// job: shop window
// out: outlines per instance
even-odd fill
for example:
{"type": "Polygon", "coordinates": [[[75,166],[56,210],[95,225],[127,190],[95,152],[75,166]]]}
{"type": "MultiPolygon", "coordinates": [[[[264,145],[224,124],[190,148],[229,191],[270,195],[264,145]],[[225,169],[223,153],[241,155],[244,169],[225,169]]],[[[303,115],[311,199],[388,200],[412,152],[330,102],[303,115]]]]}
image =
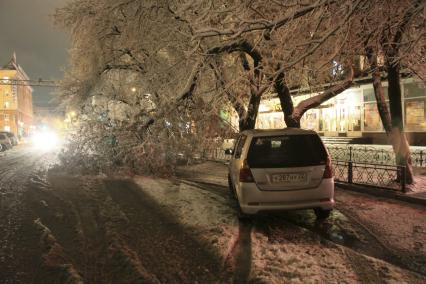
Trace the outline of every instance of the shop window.
{"type": "Polygon", "coordinates": [[[406,99],[404,104],[405,108],[405,124],[406,130],[413,131],[422,131],[426,130],[425,111],[426,102],[426,98],[420,98],[416,99],[406,99]]]}
{"type": "MultiPolygon", "coordinates": [[[[364,131],[383,131],[383,125],[379,113],[375,96],[374,90],[373,88],[363,89],[364,107],[364,131]]],[[[385,98],[388,109],[389,109],[388,87],[383,87],[384,93],[385,98]]]]}
{"type": "Polygon", "coordinates": [[[381,131],[382,129],[382,124],[381,120],[376,103],[368,103],[364,104],[364,131],[381,131]]]}
{"type": "Polygon", "coordinates": [[[320,129],[319,128],[318,110],[314,109],[310,109],[312,110],[309,110],[302,116],[301,121],[301,127],[305,129],[316,130],[320,129]]]}
{"type": "Polygon", "coordinates": [[[361,131],[361,106],[351,106],[350,111],[348,117],[348,130],[351,131],[361,131]]]}
{"type": "MultiPolygon", "coordinates": [[[[365,89],[363,91],[364,102],[376,102],[376,100],[374,90],[373,88],[365,89]]],[[[389,100],[388,93],[388,87],[383,87],[384,91],[385,100],[387,101],[389,100]]]]}
{"type": "Polygon", "coordinates": [[[334,108],[335,104],[332,104],[327,107],[323,108],[320,109],[320,116],[319,131],[335,131],[337,130],[336,119],[336,112],[334,108]]]}
{"type": "Polygon", "coordinates": [[[278,129],[283,128],[285,127],[284,118],[284,114],[281,112],[271,112],[267,113],[260,113],[257,118],[256,123],[256,128],[259,129],[278,129]]]}
{"type": "Polygon", "coordinates": [[[412,83],[408,83],[404,84],[404,97],[407,98],[423,97],[426,96],[426,89],[424,85],[425,84],[419,83],[414,82],[412,83]]]}

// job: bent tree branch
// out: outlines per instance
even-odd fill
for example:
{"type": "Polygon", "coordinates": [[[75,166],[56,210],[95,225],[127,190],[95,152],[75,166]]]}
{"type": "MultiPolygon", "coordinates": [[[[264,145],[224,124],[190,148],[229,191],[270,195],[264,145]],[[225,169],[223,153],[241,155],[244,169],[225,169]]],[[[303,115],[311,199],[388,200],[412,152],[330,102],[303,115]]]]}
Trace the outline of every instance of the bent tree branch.
{"type": "Polygon", "coordinates": [[[277,29],[285,25],[289,22],[293,20],[301,17],[311,12],[317,8],[330,5],[337,1],[318,1],[311,5],[301,8],[290,15],[287,15],[277,19],[278,20],[265,22],[264,20],[260,21],[252,21],[245,26],[235,29],[228,29],[220,30],[211,28],[207,29],[200,29],[194,32],[194,38],[199,39],[203,38],[207,38],[217,36],[229,36],[236,37],[246,33],[262,30],[268,30],[277,29]]]}
{"type": "Polygon", "coordinates": [[[293,127],[300,128],[300,121],[304,113],[310,109],[314,108],[320,105],[324,102],[334,97],[347,89],[352,86],[353,82],[354,73],[352,65],[350,66],[347,79],[339,84],[335,84],[321,93],[315,96],[309,98],[300,102],[296,107],[294,107],[288,87],[285,82],[285,76],[284,72],[279,72],[277,77],[274,82],[274,86],[278,96],[280,100],[281,105],[284,115],[284,119],[287,127],[293,127]]]}

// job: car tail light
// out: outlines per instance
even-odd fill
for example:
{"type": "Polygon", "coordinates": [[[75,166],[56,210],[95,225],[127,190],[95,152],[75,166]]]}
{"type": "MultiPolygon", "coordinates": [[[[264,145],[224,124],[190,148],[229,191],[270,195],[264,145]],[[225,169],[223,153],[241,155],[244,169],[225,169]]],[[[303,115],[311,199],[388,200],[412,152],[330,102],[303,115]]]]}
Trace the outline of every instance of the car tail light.
{"type": "Polygon", "coordinates": [[[331,160],[329,156],[327,156],[327,158],[324,172],[323,177],[324,178],[332,178],[333,176],[333,172],[331,160]]]}
{"type": "Polygon", "coordinates": [[[241,170],[240,168],[239,181],[242,182],[250,183],[254,182],[254,178],[248,165],[247,160],[244,160],[243,164],[241,170]]]}

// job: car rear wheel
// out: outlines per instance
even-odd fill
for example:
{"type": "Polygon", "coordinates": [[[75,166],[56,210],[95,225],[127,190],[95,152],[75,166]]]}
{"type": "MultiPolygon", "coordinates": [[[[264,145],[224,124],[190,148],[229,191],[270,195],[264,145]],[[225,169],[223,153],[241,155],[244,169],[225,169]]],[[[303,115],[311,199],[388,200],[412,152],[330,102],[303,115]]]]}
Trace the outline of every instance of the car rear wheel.
{"type": "Polygon", "coordinates": [[[317,218],[317,219],[324,220],[322,219],[327,219],[330,215],[332,210],[328,209],[330,210],[326,210],[319,208],[315,208],[314,211],[317,218]]]}
{"type": "Polygon", "coordinates": [[[228,180],[229,192],[231,197],[234,204],[235,209],[239,220],[249,220],[251,219],[251,215],[246,214],[243,212],[242,212],[238,198],[234,187],[231,178],[229,174],[228,176],[228,180]]]}

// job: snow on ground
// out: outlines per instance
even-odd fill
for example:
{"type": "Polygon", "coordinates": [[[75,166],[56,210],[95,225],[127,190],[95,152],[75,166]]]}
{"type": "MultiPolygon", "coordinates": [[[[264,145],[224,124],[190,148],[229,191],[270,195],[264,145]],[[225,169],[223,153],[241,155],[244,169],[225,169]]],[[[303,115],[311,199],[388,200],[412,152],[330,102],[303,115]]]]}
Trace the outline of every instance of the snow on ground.
{"type": "MultiPolygon", "coordinates": [[[[371,257],[366,256],[350,249],[325,240],[318,235],[306,229],[276,218],[271,221],[267,216],[257,217],[250,221],[239,222],[235,215],[235,211],[226,191],[219,194],[209,190],[201,189],[198,185],[183,183],[176,181],[139,176],[135,178],[135,182],[158,203],[167,208],[184,224],[191,227],[210,243],[217,248],[224,261],[234,268],[234,278],[242,282],[261,283],[371,283],[375,282],[396,283],[413,283],[426,281],[424,277],[371,257]]],[[[207,171],[204,164],[190,167],[200,173],[207,171]]],[[[221,178],[211,176],[202,180],[210,182],[221,178]]],[[[219,168],[224,166],[212,163],[211,170],[219,168]]],[[[220,184],[226,184],[222,178],[220,184]]]]}
{"type": "MultiPolygon", "coordinates": [[[[226,186],[226,166],[218,163],[199,164],[181,169],[179,178],[184,177],[188,180],[154,178],[137,176],[132,179],[86,176],[72,176],[53,170],[46,177],[41,155],[35,156],[29,152],[11,152],[6,155],[13,168],[0,163],[0,176],[5,193],[22,192],[22,198],[8,206],[9,200],[3,199],[0,215],[8,217],[0,220],[0,225],[9,235],[0,235],[0,243],[7,253],[0,252],[0,277],[5,272],[10,279],[33,279],[62,283],[63,267],[68,268],[66,276],[78,280],[80,276],[87,283],[128,283],[135,279],[151,279],[153,283],[181,282],[186,283],[226,283],[228,268],[233,268],[233,283],[426,283],[426,277],[400,268],[387,262],[368,256],[356,247],[344,246],[328,240],[312,228],[294,221],[294,216],[312,220],[313,212],[303,211],[280,215],[262,215],[249,220],[238,220],[226,186]]],[[[424,214],[417,208],[374,198],[338,194],[339,207],[325,226],[341,226],[344,230],[370,246],[375,245],[362,238],[362,233],[352,220],[353,215],[367,225],[367,229],[403,251],[420,253],[413,261],[424,260],[424,236],[426,232],[424,214]]]]}
{"type": "Polygon", "coordinates": [[[238,221],[235,216],[233,208],[229,208],[229,201],[227,196],[213,193],[209,191],[200,190],[197,186],[178,182],[174,182],[164,179],[137,176],[134,180],[141,188],[158,202],[174,212],[181,223],[186,225],[203,227],[225,225],[235,225],[238,221]]]}
{"type": "Polygon", "coordinates": [[[411,204],[394,201],[388,199],[372,198],[368,195],[356,194],[345,191],[343,192],[337,192],[337,198],[340,204],[344,204],[345,210],[349,212],[361,222],[387,246],[391,246],[395,250],[401,251],[412,258],[418,258],[414,261],[421,261],[418,265],[423,267],[422,271],[426,272],[426,212],[423,207],[411,204]]]}

